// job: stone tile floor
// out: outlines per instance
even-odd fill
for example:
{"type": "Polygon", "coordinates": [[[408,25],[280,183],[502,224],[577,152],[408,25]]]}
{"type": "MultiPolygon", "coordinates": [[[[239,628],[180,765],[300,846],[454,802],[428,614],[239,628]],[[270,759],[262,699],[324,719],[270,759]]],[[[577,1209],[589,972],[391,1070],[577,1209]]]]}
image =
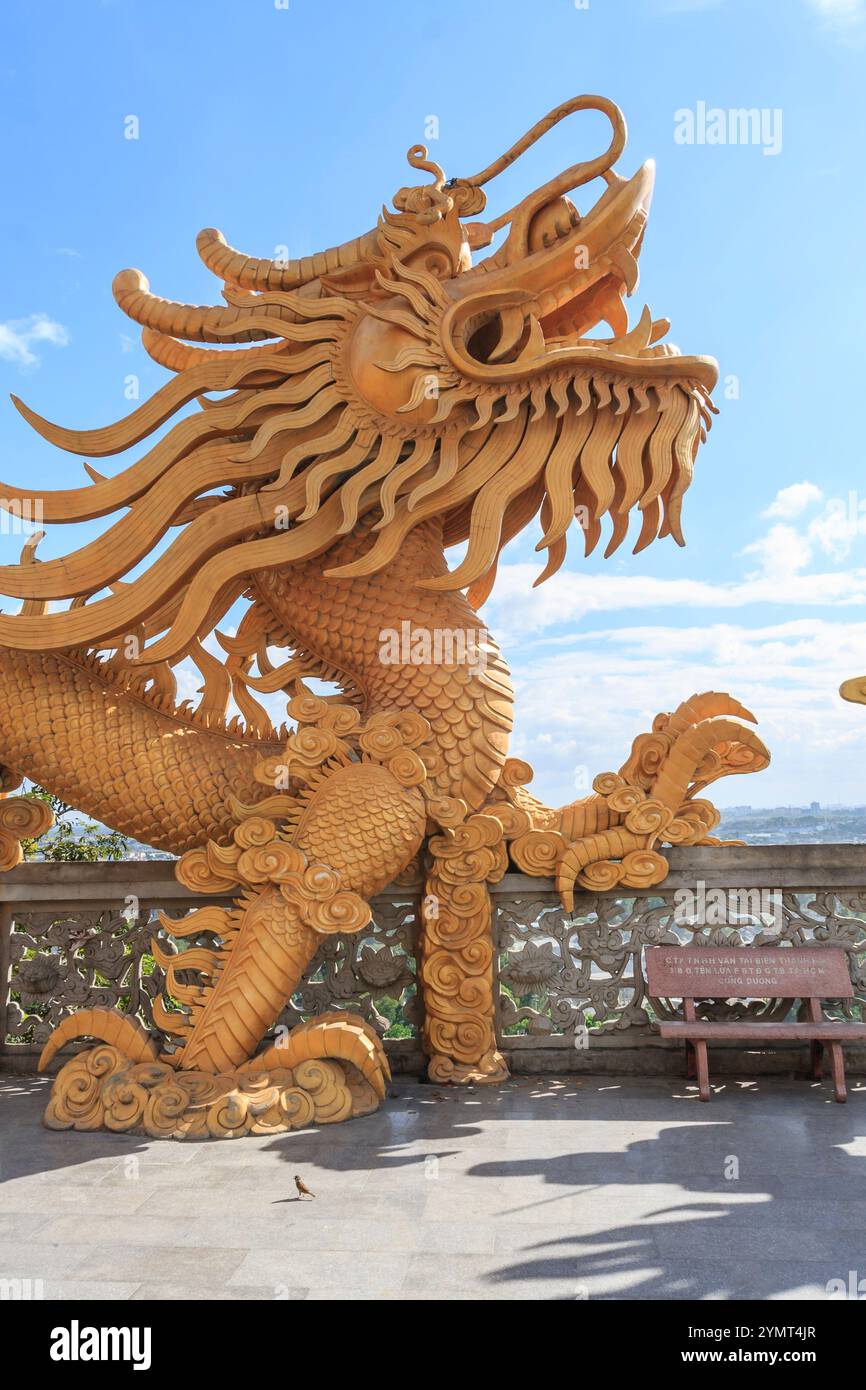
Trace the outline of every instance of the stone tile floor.
{"type": "Polygon", "coordinates": [[[866,1082],[854,1082],[847,1106],[833,1104],[828,1087],[776,1077],[723,1081],[707,1106],[684,1081],[634,1078],[514,1079],[500,1088],[451,1091],[396,1078],[390,1100],[375,1116],[284,1136],[189,1144],[110,1135],[47,1132],[39,1122],[49,1083],[39,1078],[0,1076],[0,1279],[41,1279],[44,1298],[361,1299],[824,1299],[830,1279],[866,1278],[866,1082]],[[296,1201],[293,1174],[299,1173],[318,1197],[296,1201]]]}

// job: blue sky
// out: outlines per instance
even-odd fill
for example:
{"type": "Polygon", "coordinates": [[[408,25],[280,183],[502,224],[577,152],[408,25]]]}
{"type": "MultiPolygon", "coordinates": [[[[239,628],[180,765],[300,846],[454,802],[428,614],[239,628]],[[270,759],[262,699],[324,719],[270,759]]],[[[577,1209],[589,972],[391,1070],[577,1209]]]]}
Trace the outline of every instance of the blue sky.
{"type": "MultiPolygon", "coordinates": [[[[835,693],[840,679],[866,672],[866,501],[862,408],[866,295],[863,274],[866,0],[500,0],[493,4],[280,0],[87,0],[47,7],[6,0],[0,60],[4,191],[0,221],[0,387],[68,426],[101,426],[126,413],[125,379],[138,374],[143,398],[164,379],[111,299],[110,280],[122,266],[139,266],[157,293],[194,302],[212,302],[217,286],[194,253],[198,228],[212,224],[249,254],[307,254],[366,230],[409,173],[404,154],[437,117],[440,138],[426,142],[449,176],[480,169],[550,108],[576,92],[603,92],[621,104],[630,126],[623,173],[655,156],[658,178],[632,317],[647,303],[683,350],[711,353],[721,361],[720,413],[685,503],[686,550],[662,541],[639,556],[581,559],[574,545],[562,574],[533,592],[535,530],[511,544],[485,615],[505,647],[519,693],[514,751],[536,765],[535,791],[549,801],[570,800],[596,771],[620,765],[635,733],[694,689],[728,689],[752,708],[775,759],[769,772],[720,784],[718,803],[866,802],[866,709],[844,704],[835,693]],[[679,144],[677,112],[763,107],[781,123],[781,146],[679,144]],[[123,137],[128,116],[138,117],[139,139],[123,137]]],[[[606,136],[602,118],[587,114],[563,123],[493,185],[489,213],[502,210],[559,169],[597,152],[606,136]]],[[[0,479],[65,487],[85,480],[80,463],[34,436],[10,405],[0,403],[0,479]]],[[[69,548],[69,535],[55,527],[39,549],[45,558],[69,548]]],[[[0,535],[3,561],[18,555],[21,536],[0,535]]]]}

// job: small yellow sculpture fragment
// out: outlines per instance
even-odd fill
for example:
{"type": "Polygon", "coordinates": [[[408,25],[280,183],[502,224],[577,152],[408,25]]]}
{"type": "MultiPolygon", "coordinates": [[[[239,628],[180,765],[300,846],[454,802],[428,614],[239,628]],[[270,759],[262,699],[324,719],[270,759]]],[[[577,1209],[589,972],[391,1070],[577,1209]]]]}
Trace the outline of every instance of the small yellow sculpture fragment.
{"type": "Polygon", "coordinates": [[[866,704],[866,676],[846,679],[839,688],[839,693],[844,700],[854,703],[866,704]]]}
{"type": "Polygon", "coordinates": [[[11,794],[21,783],[21,778],[14,774],[7,774],[4,769],[0,769],[0,872],[7,872],[21,862],[23,857],[22,840],[39,839],[54,823],[54,814],[48,803],[30,796],[15,796],[11,794]]]}
{"type": "Polygon", "coordinates": [[[371,898],[422,856],[429,879],[419,950],[430,1073],[437,1081],[498,1080],[506,1071],[495,1045],[490,885],[510,866],[555,877],[567,907],[575,888],[652,887],[667,871],[660,844],[706,843],[719,816],[697,793],[722,774],[761,769],[769,758],[738,702],[713,692],[691,698],[638,739],[620,772],[601,774],[590,797],[556,810],[542,806],[524,790],[532,770],[507,758],[513,695],[507,668],[479,616],[505,545],[539,514],[545,579],[561,568],[575,517],[589,553],[609,518],[608,555],[624,540],[633,510],[642,513],[636,550],[667,534],[681,544],[681,506],[711,416],[716,364],[663,343],[668,324],[645,310],[631,328],[623,299],[634,291],[653,182],[651,163],[628,180],[613,170],[626,141],[619,108],[602,97],[578,97],[554,110],[481,174],[449,180],[419,145],[407,157],[431,181],[399,190],[373,230],[347,244],[289,264],[246,257],[209,228],[197,238],[202,260],[221,279],[225,305],[199,308],[155,297],[140,271],[122,271],[113,285],[119,307],[142,327],[145,349],[176,376],[123,422],[89,432],[64,429],[18,407],[49,442],[93,459],[122,452],[174,421],[142,457],[114,476],[48,494],[4,487],[7,503],[38,502],[47,521],[73,522],[118,513],[103,535],[61,559],[0,567],[0,589],[25,601],[19,614],[0,617],[0,697],[7,709],[0,757],[126,833],[180,854],[179,878],[201,892],[235,895],[232,909],[202,908],[154,943],[175,1007],[160,1001],[154,1019],[174,1043],[164,1054],[137,1024],[92,1010],[64,1021],[46,1046],[43,1065],[74,1035],[102,1037],[107,1045],[73,1058],[57,1078],[46,1122],[57,1126],[126,1128],[177,1137],[271,1131],[368,1112],[384,1094],[388,1068],[379,1039],[351,1015],[315,1019],[255,1056],[326,934],[366,929],[371,898]],[[486,224],[484,186],[560,119],[584,109],[603,112],[612,129],[605,153],[568,169],[486,224]],[[176,704],[175,666],[191,660],[204,679],[199,705],[176,704]],[[294,731],[275,730],[256,695],[285,691],[294,731]],[[600,176],[607,187],[583,214],[567,195],[600,176]],[[216,627],[239,601],[248,608],[233,637],[216,627]],[[313,697],[305,678],[332,680],[341,694],[313,697]],[[473,266],[472,255],[508,225],[502,246],[473,266]],[[444,552],[464,541],[466,556],[449,571],[444,552]],[[203,644],[215,633],[225,659],[203,644]],[[173,954],[169,937],[194,943],[173,954]]]}

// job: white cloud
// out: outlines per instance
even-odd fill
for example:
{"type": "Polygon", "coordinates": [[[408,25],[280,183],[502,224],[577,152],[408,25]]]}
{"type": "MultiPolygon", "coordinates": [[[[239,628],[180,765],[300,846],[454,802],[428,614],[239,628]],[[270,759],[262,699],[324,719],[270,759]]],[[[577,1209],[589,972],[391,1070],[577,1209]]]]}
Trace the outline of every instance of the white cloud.
{"type": "Polygon", "coordinates": [[[745,547],[742,553],[760,556],[761,565],[760,573],[784,579],[803,570],[811,561],[816,548],[837,562],[847,558],[858,535],[866,535],[866,501],[861,502],[856,491],[851,491],[847,498],[836,497],[825,499],[822,490],[811,482],[805,481],[782,489],[762,515],[766,518],[783,517],[765,536],[745,547]],[[822,500],[824,504],[822,511],[811,518],[802,533],[788,523],[822,500]]]}
{"type": "Polygon", "coordinates": [[[536,768],[532,791],[550,804],[560,804],[583,794],[595,773],[620,767],[636,734],[650,729],[655,713],[672,709],[691,693],[711,689],[730,692],[757,716],[757,732],[772,752],[770,769],[755,776],[725,779],[707,793],[720,804],[751,803],[757,805],[803,804],[813,800],[861,804],[866,798],[862,770],[866,747],[866,708],[844,703],[837,693],[841,680],[866,672],[866,624],[808,618],[751,629],[728,623],[680,628],[653,625],[574,635],[564,644],[542,651],[512,651],[517,696],[513,755],[525,758],[536,768]]]}
{"type": "Polygon", "coordinates": [[[36,344],[48,344],[61,347],[68,345],[69,337],[67,329],[43,313],[37,313],[24,318],[0,323],[0,358],[13,362],[22,367],[31,367],[37,365],[40,359],[33,349],[36,344]]]}
{"type": "MultiPolygon", "coordinates": [[[[504,565],[482,615],[494,631],[511,643],[524,643],[534,635],[559,625],[573,625],[589,614],[616,613],[656,608],[695,609],[738,609],[757,604],[811,608],[823,606],[847,606],[866,603],[866,569],[804,574],[791,569],[799,557],[794,540],[776,541],[773,553],[780,566],[787,565],[785,584],[780,584],[780,571],[764,567],[759,575],[740,581],[717,583],[692,579],[668,579],[637,575],[590,574],[563,570],[538,589],[531,589],[539,568],[524,562],[504,565]]],[[[758,553],[759,544],[748,548],[758,553]]]]}
{"type": "Polygon", "coordinates": [[[866,32],[866,0],[808,0],[809,5],[827,27],[843,38],[852,38],[866,32]]]}
{"type": "Polygon", "coordinates": [[[779,491],[771,504],[761,515],[766,518],[779,518],[783,520],[790,520],[798,516],[810,506],[822,500],[823,496],[821,489],[809,481],[803,481],[784,488],[779,491]]]}
{"type": "Polygon", "coordinates": [[[744,547],[741,554],[757,556],[760,562],[760,569],[747,577],[751,579],[763,576],[771,580],[788,579],[798,575],[806,566],[811,559],[812,549],[809,540],[794,527],[778,522],[760,539],[744,547]]]}
{"type": "Polygon", "coordinates": [[[811,521],[807,529],[808,542],[816,542],[824,553],[836,560],[843,560],[850,554],[855,538],[864,532],[865,518],[850,509],[846,509],[841,499],[830,499],[822,513],[811,521]]]}
{"type": "Polygon", "coordinates": [[[812,7],[822,16],[838,22],[849,22],[853,19],[861,18],[865,12],[864,0],[808,0],[812,7]]]}

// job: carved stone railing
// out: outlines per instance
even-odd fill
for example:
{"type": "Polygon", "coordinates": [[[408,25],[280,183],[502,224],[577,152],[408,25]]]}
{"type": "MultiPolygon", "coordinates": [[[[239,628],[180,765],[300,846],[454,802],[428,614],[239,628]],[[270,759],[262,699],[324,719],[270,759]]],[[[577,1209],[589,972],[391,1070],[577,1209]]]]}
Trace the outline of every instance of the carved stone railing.
{"type": "MultiPolygon", "coordinates": [[[[83,1007],[110,1006],[138,1016],[152,1028],[152,1001],[164,988],[164,974],[151,955],[151,939],[158,930],[157,909],[175,918],[209,903],[229,904],[230,899],[196,894],[177,883],[172,860],[111,863],[29,863],[0,877],[0,980],[9,983],[0,999],[6,1018],[0,1046],[0,1066],[31,1069],[53,1027],[67,1014],[83,1007]]],[[[388,892],[377,899],[373,928],[356,936],[327,936],[300,989],[279,1020],[291,1026],[303,1018],[338,1007],[352,1007],[383,1032],[397,1067],[422,1068],[414,950],[419,910],[417,889],[388,892]]]]}
{"type": "MultiPolygon", "coordinates": [[[[577,894],[574,914],[564,913],[551,881],[511,873],[493,887],[497,954],[497,1016],[499,1043],[515,1071],[669,1072],[682,1066],[678,1047],[657,1037],[652,1020],[671,1006],[647,1001],[642,956],[644,946],[667,942],[769,946],[834,944],[847,951],[856,998],[836,1011],[866,1020],[866,845],[809,845],[670,850],[671,873],[661,888],[645,895],[577,894]]],[[[157,908],[176,918],[210,900],[181,888],[168,861],[133,861],[116,864],[26,864],[0,878],[0,980],[9,984],[0,996],[5,1018],[0,1065],[30,1070],[51,1028],[71,1011],[100,1003],[135,1014],[152,1026],[151,1003],[164,984],[149,950],[157,908]]],[[[375,900],[373,926],[356,937],[328,937],[281,1020],[290,1024],[316,1013],[343,1006],[360,1012],[383,1033],[396,1070],[421,1071],[423,1063],[419,1041],[422,1016],[414,953],[421,907],[421,886],[388,891],[375,900]]],[[[746,1005],[715,1001],[704,1008],[713,1017],[749,1014],[773,1018],[789,1011],[791,1001],[746,1005]]],[[[737,1051],[737,1069],[791,1068],[783,1052],[764,1057],[737,1051]]],[[[866,1070],[866,1049],[849,1049],[852,1070],[866,1070]]]]}

